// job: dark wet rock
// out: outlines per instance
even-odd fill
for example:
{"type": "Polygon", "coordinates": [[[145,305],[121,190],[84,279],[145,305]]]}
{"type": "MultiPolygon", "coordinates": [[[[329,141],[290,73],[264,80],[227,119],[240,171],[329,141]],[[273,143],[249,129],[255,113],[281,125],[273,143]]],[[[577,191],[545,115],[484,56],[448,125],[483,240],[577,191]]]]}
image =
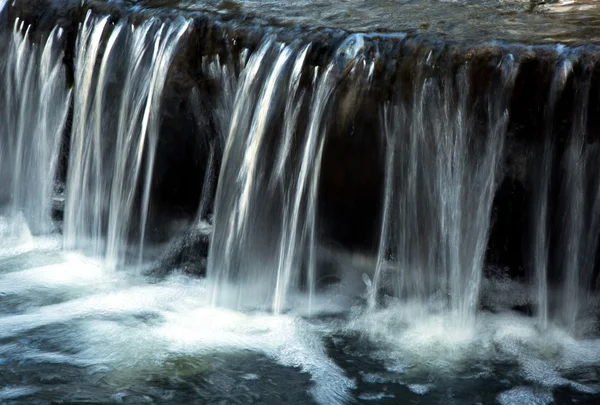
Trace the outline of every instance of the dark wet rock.
{"type": "Polygon", "coordinates": [[[169,244],[162,256],[156,262],[156,266],[149,272],[158,277],[164,276],[173,270],[175,270],[188,274],[198,276],[204,276],[206,273],[207,260],[209,244],[209,229],[205,229],[194,227],[193,228],[175,237],[169,244]]]}
{"type": "Polygon", "coordinates": [[[529,303],[521,305],[515,305],[510,309],[512,310],[526,316],[532,316],[537,313],[537,309],[535,308],[533,304],[529,303]]]}

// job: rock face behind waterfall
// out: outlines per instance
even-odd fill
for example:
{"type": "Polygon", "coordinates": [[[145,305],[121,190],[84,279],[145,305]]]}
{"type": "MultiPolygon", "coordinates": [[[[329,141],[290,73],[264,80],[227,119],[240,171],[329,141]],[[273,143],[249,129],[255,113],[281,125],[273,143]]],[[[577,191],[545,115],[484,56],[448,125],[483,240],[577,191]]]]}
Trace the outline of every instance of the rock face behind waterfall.
{"type": "MultiPolygon", "coordinates": [[[[339,28],[318,28],[216,10],[149,8],[125,2],[19,0],[5,10],[7,20],[20,19],[31,25],[31,42],[41,41],[58,24],[66,33],[64,61],[68,83],[74,83],[78,36],[86,19],[109,17],[98,41],[98,67],[116,24],[126,21],[136,27],[149,20],[186,24],[170,61],[160,101],[159,128],[148,193],[147,222],[133,212],[124,238],[137,241],[141,221],[146,234],[141,243],[157,244],[180,238],[163,257],[167,267],[177,267],[177,262],[198,244],[197,251],[208,255],[206,232],[198,230],[198,224],[212,222],[214,239],[236,227],[240,235],[261,235],[249,259],[240,240],[221,240],[223,250],[212,254],[220,258],[239,242],[238,255],[229,262],[216,261],[216,267],[239,262],[259,268],[266,262],[278,268],[273,288],[316,288],[333,273],[343,272],[329,253],[352,251],[371,256],[382,278],[376,289],[389,289],[388,266],[400,266],[398,256],[410,257],[409,267],[454,268],[443,275],[461,310],[472,305],[468,296],[472,283],[481,284],[463,266],[506,272],[512,277],[531,280],[541,297],[558,288],[564,296],[599,288],[597,242],[598,146],[600,139],[600,47],[592,45],[527,44],[487,41],[481,44],[417,31],[357,33],[339,28]],[[245,191],[240,182],[263,191],[249,194],[252,204],[235,200],[230,207],[251,207],[249,218],[225,220],[231,209],[212,215],[230,199],[245,191]],[[241,72],[256,62],[256,83],[248,83],[249,105],[240,105],[235,93],[250,79],[241,72]],[[289,182],[276,187],[277,157],[284,152],[289,182]],[[295,270],[287,282],[281,282],[283,256],[295,270]],[[232,137],[253,133],[258,126],[260,134],[231,147],[232,137]],[[230,126],[242,114],[249,114],[243,128],[236,133],[230,126]],[[264,124],[253,108],[262,102],[269,103],[261,113],[270,119],[264,124]],[[413,228],[398,218],[414,208],[413,228]],[[270,73],[278,68],[285,83],[273,79],[269,88],[270,73]],[[231,195],[224,192],[226,173],[231,173],[231,195]],[[292,122],[289,145],[281,140],[292,122]],[[474,262],[466,256],[479,254],[484,263],[474,262]],[[307,145],[313,132],[317,143],[312,150],[307,145]],[[439,209],[427,206],[434,199],[445,208],[439,209]],[[313,111],[322,97],[322,111],[313,111]],[[414,189],[407,182],[416,173],[414,189]],[[464,211],[460,220],[451,214],[464,211]],[[472,230],[471,221],[483,227],[472,230]],[[256,157],[247,151],[256,146],[256,157]],[[403,164],[413,158],[414,167],[403,164]],[[303,223],[293,226],[295,216],[303,223]],[[292,247],[293,240],[304,248],[292,247]]],[[[65,129],[57,181],[67,182],[74,109],[72,105],[65,129]]],[[[404,277],[394,294],[402,295],[439,287],[422,273],[404,277]]],[[[132,206],[143,205],[145,190],[136,182],[132,206]]],[[[540,297],[536,306],[581,306],[572,301],[549,303],[540,297]]],[[[200,274],[206,270],[203,266],[182,266],[200,274]]],[[[233,271],[222,276],[228,281],[242,276],[233,271]]]]}

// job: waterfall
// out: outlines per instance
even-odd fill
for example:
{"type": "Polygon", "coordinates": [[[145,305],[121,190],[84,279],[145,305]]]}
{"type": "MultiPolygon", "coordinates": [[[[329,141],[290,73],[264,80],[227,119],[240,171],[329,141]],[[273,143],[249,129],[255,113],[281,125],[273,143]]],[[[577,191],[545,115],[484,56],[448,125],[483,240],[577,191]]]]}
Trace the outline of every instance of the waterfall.
{"type": "Polygon", "coordinates": [[[142,258],[157,141],[159,133],[159,113],[161,105],[161,96],[171,62],[179,41],[188,29],[189,22],[181,17],[167,23],[151,18],[138,25],[124,20],[112,26],[108,17],[97,17],[90,11],[83,22],[78,36],[75,60],[75,105],[73,129],[71,140],[65,211],[64,234],[65,246],[69,248],[81,248],[96,256],[103,257],[108,268],[115,268],[124,263],[128,243],[138,244],[136,258],[142,258]],[[133,227],[140,238],[133,242],[129,236],[133,227]],[[103,44],[104,35],[109,32],[108,40],[103,44]]]}
{"type": "Polygon", "coordinates": [[[67,157],[63,235],[64,246],[98,258],[110,271],[132,264],[141,269],[157,205],[173,202],[163,195],[187,185],[195,189],[185,207],[176,231],[164,231],[163,238],[200,232],[212,304],[285,313],[299,297],[306,296],[309,314],[318,292],[329,285],[324,279],[346,280],[355,269],[341,263],[343,254],[360,254],[373,261],[363,271],[368,309],[375,312],[396,300],[453,315],[460,328],[472,327],[481,304],[482,284],[492,263],[486,262],[495,220],[496,189],[509,176],[508,155],[524,152],[526,162],[518,180],[523,186],[527,209],[522,232],[523,274],[530,304],[542,330],[557,323],[575,334],[586,312],[597,268],[596,257],[600,219],[600,186],[596,180],[598,145],[589,135],[596,61],[583,57],[584,50],[545,49],[549,65],[536,135],[525,148],[518,144],[519,123],[514,124],[515,86],[536,50],[494,44],[494,51],[476,49],[464,56],[462,47],[446,46],[434,51],[427,41],[396,35],[321,32],[329,47],[325,52],[318,36],[291,38],[274,29],[239,42],[235,29],[219,27],[217,45],[204,47],[192,64],[186,54],[204,34],[201,21],[166,14],[146,17],[109,16],[92,8],[82,15],[74,45],[68,42],[64,30],[57,26],[45,36],[32,35],[30,26],[18,18],[12,31],[4,33],[6,58],[1,63],[0,125],[0,203],[13,215],[22,215],[35,235],[55,230],[50,214],[61,152],[67,157]],[[182,149],[161,156],[161,146],[180,142],[165,129],[179,119],[186,120],[177,135],[189,130],[196,150],[181,158],[195,160],[189,182],[164,186],[183,172],[167,172],[182,149]],[[356,216],[373,220],[364,235],[354,230],[356,216]],[[181,105],[166,112],[177,91],[188,90],[181,105]],[[362,163],[370,177],[351,190],[362,163]],[[71,66],[62,62],[71,45],[73,86],[67,83],[71,66]],[[364,162],[359,149],[350,151],[353,141],[365,148],[364,162]],[[338,243],[340,252],[329,251],[327,245],[338,243]]]}
{"type": "Polygon", "coordinates": [[[469,100],[470,82],[470,67],[468,62],[455,72],[432,77],[424,74],[429,65],[444,64],[428,54],[419,61],[421,67],[415,82],[412,100],[387,104],[383,107],[382,122],[386,150],[385,177],[381,231],[375,274],[370,290],[370,305],[375,307],[380,288],[386,289],[386,293],[397,297],[415,299],[424,305],[435,296],[444,296],[449,310],[456,314],[463,326],[471,324],[477,308],[494,193],[501,174],[499,169],[503,156],[503,147],[508,122],[507,109],[518,66],[511,54],[506,54],[498,64],[485,94],[478,95],[487,106],[487,128],[478,126],[472,108],[473,100],[469,100]]]}
{"type": "Polygon", "coordinates": [[[62,62],[64,34],[63,29],[55,28],[39,43],[32,43],[30,36],[30,26],[17,18],[11,32],[2,37],[9,47],[0,68],[0,78],[2,90],[0,98],[0,201],[10,206],[13,212],[21,212],[29,225],[32,232],[37,234],[49,232],[54,228],[50,217],[60,141],[62,137],[70,101],[70,91],[67,87],[65,69],[62,62]]]}
{"type": "Polygon", "coordinates": [[[448,2],[280,1],[112,1],[0,0],[0,382],[0,403],[257,403],[338,405],[360,403],[535,404],[600,402],[600,41],[593,32],[600,24],[600,7],[587,0],[558,15],[554,7],[485,0],[448,2]],[[466,22],[464,15],[478,15],[478,23],[466,22]]]}
{"type": "MultiPolygon", "coordinates": [[[[269,185],[268,179],[264,174],[268,162],[265,158],[269,145],[264,140],[268,124],[273,125],[277,107],[287,94],[284,86],[289,82],[293,88],[293,80],[289,76],[293,57],[299,58],[296,64],[301,67],[304,53],[300,53],[291,46],[285,46],[268,39],[250,58],[242,73],[235,98],[233,113],[225,147],[215,202],[215,215],[212,241],[209,256],[209,273],[214,279],[217,290],[213,293],[215,302],[224,300],[221,289],[225,290],[228,283],[234,280],[241,290],[234,292],[237,297],[227,298],[233,305],[247,304],[247,299],[239,296],[244,294],[255,295],[256,301],[267,296],[267,302],[255,302],[266,306],[274,287],[277,258],[267,252],[273,252],[280,232],[277,228],[286,226],[270,220],[277,217],[277,203],[265,199],[266,195],[279,200],[280,194],[287,191],[269,185]]],[[[289,94],[290,99],[294,100],[294,94],[289,94]]]]}
{"type": "Polygon", "coordinates": [[[551,322],[559,323],[573,333],[577,332],[576,320],[580,317],[593,277],[600,222],[600,186],[596,177],[600,167],[597,162],[598,156],[598,143],[586,141],[588,110],[592,66],[584,60],[578,60],[577,54],[566,54],[556,65],[545,107],[544,142],[531,155],[534,176],[532,205],[533,237],[530,254],[532,266],[530,270],[538,307],[537,317],[541,327],[546,329],[551,322]],[[558,153],[556,149],[555,112],[570,78],[574,83],[574,101],[568,138],[564,152],[558,153]],[[573,79],[573,64],[583,64],[582,74],[573,79]],[[551,275],[562,284],[560,288],[549,281],[551,275]],[[557,165],[561,167],[559,171],[553,169],[557,165]]]}
{"type": "Polygon", "coordinates": [[[362,81],[364,73],[358,68],[364,60],[361,47],[362,36],[351,36],[341,44],[329,64],[319,69],[305,67],[305,61],[311,45],[285,45],[267,37],[259,49],[251,56],[240,78],[223,158],[215,202],[215,217],[208,266],[209,277],[214,281],[213,302],[238,307],[252,307],[267,308],[277,313],[284,311],[289,303],[290,294],[303,287],[311,298],[316,289],[318,236],[317,231],[319,179],[327,130],[324,124],[329,118],[327,111],[337,85],[346,75],[362,81]],[[304,129],[299,120],[300,114],[306,114],[307,120],[304,129]],[[309,83],[306,89],[299,84],[304,80],[309,83]],[[298,158],[291,156],[292,150],[298,150],[298,158]]]}

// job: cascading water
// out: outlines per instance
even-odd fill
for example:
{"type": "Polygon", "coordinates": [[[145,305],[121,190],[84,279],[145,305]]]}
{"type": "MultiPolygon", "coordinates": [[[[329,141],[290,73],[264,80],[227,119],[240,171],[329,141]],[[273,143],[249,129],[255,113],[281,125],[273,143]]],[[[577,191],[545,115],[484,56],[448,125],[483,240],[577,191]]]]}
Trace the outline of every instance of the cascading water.
{"type": "Polygon", "coordinates": [[[54,27],[28,7],[0,0],[0,251],[0,403],[244,403],[333,405],[351,403],[594,403],[600,394],[598,230],[600,226],[598,49],[588,47],[448,44],[409,33],[365,33],[273,25],[247,16],[238,20],[221,5],[218,12],[146,9],[138,5],[93,1],[67,5],[54,27]],[[64,189],[64,213],[51,212],[54,192],[64,189]],[[518,259],[506,267],[497,253],[507,251],[518,259]]]}
{"type": "Polygon", "coordinates": [[[213,302],[241,307],[245,306],[267,308],[279,313],[286,308],[288,296],[302,286],[308,291],[309,302],[315,291],[317,258],[317,204],[320,170],[327,130],[325,125],[328,108],[337,84],[348,75],[357,80],[363,80],[361,69],[355,69],[365,60],[361,54],[362,36],[356,35],[341,43],[332,60],[322,71],[305,68],[305,60],[311,45],[283,45],[267,37],[256,53],[251,56],[240,80],[230,128],[224,153],[215,204],[215,220],[208,266],[209,275],[214,281],[213,302]],[[309,89],[299,87],[304,75],[309,77],[309,89]],[[305,128],[300,126],[299,117],[303,113],[308,116],[305,128]],[[295,160],[290,154],[293,148],[300,152],[295,160]]]}
{"type": "Polygon", "coordinates": [[[536,206],[533,210],[536,216],[534,235],[536,235],[536,240],[533,246],[532,259],[538,304],[538,318],[543,328],[548,326],[548,268],[550,235],[548,227],[549,217],[548,197],[554,150],[554,143],[552,139],[552,129],[555,105],[565,83],[571,67],[570,61],[563,61],[557,68],[553,78],[552,85],[549,92],[549,100],[545,112],[545,129],[547,137],[543,142],[541,163],[538,174],[541,181],[533,185],[536,195],[533,200],[536,206]]]}
{"type": "Polygon", "coordinates": [[[79,33],[75,63],[76,78],[74,122],[71,140],[64,227],[65,246],[69,248],[83,248],[90,251],[92,255],[104,257],[108,268],[115,268],[124,263],[127,245],[130,240],[128,233],[135,220],[138,225],[138,259],[142,256],[150,196],[150,190],[158,136],[161,94],[172,57],[179,41],[189,27],[185,19],[176,19],[168,24],[150,19],[137,27],[124,20],[111,27],[108,17],[96,17],[89,11],[79,33]],[[102,44],[103,36],[109,29],[111,34],[106,44],[102,44]]]}
{"type": "Polygon", "coordinates": [[[0,96],[0,113],[2,117],[0,124],[0,201],[9,206],[12,213],[20,212],[29,224],[30,229],[35,233],[47,233],[53,229],[51,218],[52,198],[60,143],[70,102],[70,91],[66,85],[65,67],[62,62],[64,33],[60,28],[53,29],[42,43],[36,45],[30,41],[29,26],[24,22],[17,19],[14,24],[14,29],[2,39],[8,44],[7,54],[0,68],[3,92],[0,96]]]}
{"type": "MultiPolygon", "coordinates": [[[[267,192],[278,198],[287,191],[274,188],[275,184],[269,185],[269,180],[262,175],[266,169],[263,165],[269,162],[262,158],[270,146],[264,140],[269,124],[274,123],[275,110],[285,94],[286,78],[295,75],[287,80],[294,91],[306,51],[299,54],[294,70],[292,62],[295,49],[267,40],[249,60],[238,87],[229,133],[225,147],[220,179],[215,204],[215,221],[209,261],[209,272],[214,272],[216,290],[214,299],[218,303],[220,290],[228,281],[233,280],[250,295],[255,293],[255,300],[270,296],[279,280],[276,274],[269,274],[268,268],[277,273],[277,258],[267,254],[277,248],[268,242],[277,243],[278,239],[276,235],[283,231],[276,228],[278,224],[268,220],[274,215],[273,207],[269,207],[262,194],[267,192]],[[265,58],[274,59],[273,66],[261,70],[265,58]],[[292,73],[284,74],[284,69],[289,70],[293,69],[292,73]],[[249,289],[243,286],[248,283],[253,284],[249,289]],[[264,80],[259,75],[268,75],[264,80]]],[[[245,304],[246,299],[233,296],[233,305],[245,304]]],[[[291,93],[288,99],[294,99],[295,94],[291,93]]],[[[242,294],[242,289],[234,294],[242,294]]],[[[281,146],[285,148],[285,139],[281,146]]]]}
{"type": "Polygon", "coordinates": [[[511,54],[507,54],[498,64],[496,82],[491,83],[487,93],[479,95],[487,106],[487,128],[478,127],[469,102],[469,65],[463,66],[454,77],[427,77],[422,74],[429,64],[437,63],[429,54],[419,62],[422,66],[421,75],[416,78],[412,99],[408,105],[398,104],[385,105],[382,118],[386,144],[386,174],[384,208],[376,269],[370,293],[371,306],[375,305],[380,288],[387,288],[395,296],[416,299],[424,305],[436,295],[447,297],[448,309],[456,313],[464,328],[472,323],[478,304],[482,270],[490,223],[490,215],[508,121],[507,108],[518,65],[511,54]]]}
{"type": "MultiPolygon", "coordinates": [[[[594,176],[600,168],[596,163],[598,145],[586,142],[588,107],[592,65],[585,65],[583,75],[575,80],[575,102],[567,147],[561,157],[555,150],[554,113],[566,84],[573,72],[574,55],[565,55],[565,59],[557,62],[545,108],[545,139],[540,151],[531,155],[536,176],[539,180],[533,184],[533,236],[531,259],[532,267],[529,271],[533,276],[537,299],[537,316],[542,327],[547,328],[550,321],[557,321],[573,333],[577,331],[576,323],[592,282],[598,241],[599,201],[600,186],[594,176]],[[557,274],[563,288],[550,285],[548,279],[551,273],[557,274]],[[552,186],[558,189],[559,202],[554,204],[550,195],[552,186]],[[561,159],[561,174],[553,172],[554,159],[561,159]]],[[[584,330],[589,326],[580,325],[584,330]]]]}

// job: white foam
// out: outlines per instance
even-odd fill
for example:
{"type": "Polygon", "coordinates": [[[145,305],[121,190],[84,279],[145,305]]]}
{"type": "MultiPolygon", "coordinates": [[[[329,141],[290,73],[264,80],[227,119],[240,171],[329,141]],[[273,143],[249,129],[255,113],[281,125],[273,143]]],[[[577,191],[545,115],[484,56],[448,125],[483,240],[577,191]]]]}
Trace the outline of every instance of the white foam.
{"type": "Polygon", "coordinates": [[[542,392],[535,391],[530,387],[516,387],[498,395],[497,400],[502,405],[547,405],[553,402],[553,398],[552,394],[546,391],[540,391],[542,392]]]}
{"type": "Polygon", "coordinates": [[[430,390],[433,386],[430,384],[409,384],[407,387],[414,393],[420,395],[424,395],[430,391],[430,390]]]}
{"type": "Polygon", "coordinates": [[[156,332],[157,336],[168,343],[170,352],[194,354],[219,350],[224,351],[251,350],[265,354],[284,366],[297,367],[310,374],[314,383],[312,394],[320,404],[340,404],[349,399],[349,391],[354,387],[354,383],[346,377],[343,372],[327,355],[323,346],[322,338],[316,328],[300,318],[289,316],[276,316],[265,314],[246,314],[224,309],[201,307],[191,311],[162,313],[166,320],[156,332]]]}
{"type": "MultiPolygon", "coordinates": [[[[303,320],[304,312],[292,309],[286,315],[276,316],[261,312],[246,313],[210,306],[207,281],[176,274],[156,284],[121,273],[105,273],[100,263],[75,254],[57,253],[60,263],[0,274],[0,292],[16,294],[24,300],[36,298],[40,291],[63,294],[67,301],[29,309],[22,313],[0,316],[0,337],[6,338],[30,335],[34,329],[44,327],[54,334],[61,349],[55,353],[15,344],[0,345],[0,355],[34,361],[94,367],[103,372],[118,372],[121,379],[134,378],[143,370],[164,367],[165,361],[178,356],[202,356],[214,353],[235,353],[249,350],[267,356],[283,366],[294,367],[309,374],[313,382],[311,393],[319,404],[343,404],[349,401],[356,383],[327,355],[323,339],[339,334],[358,332],[377,348],[368,354],[384,364],[387,374],[363,373],[360,379],[371,384],[405,384],[414,394],[427,395],[433,386],[430,378],[438,374],[471,378],[490,377],[484,365],[498,361],[515,364],[523,379],[543,389],[539,392],[523,386],[500,394],[497,401],[547,401],[554,386],[565,386],[584,393],[599,393],[600,387],[586,380],[577,382],[573,377],[581,367],[600,366],[600,339],[576,339],[558,328],[540,329],[533,319],[513,313],[496,314],[481,313],[470,327],[461,326],[456,316],[443,310],[444,304],[434,299],[426,306],[416,302],[392,302],[385,308],[376,310],[354,309],[347,321],[303,320]],[[470,367],[477,364],[475,375],[470,367]]],[[[314,298],[312,311],[340,312],[348,301],[340,292],[333,289],[314,298]]],[[[385,390],[375,390],[359,395],[364,402],[389,397],[385,390]]],[[[264,379],[259,373],[248,373],[240,378],[247,380],[264,379]]],[[[289,298],[303,309],[307,303],[299,296],[289,298]]],[[[14,387],[0,392],[27,392],[14,387]]],[[[35,250],[40,242],[34,237],[31,244],[35,250]]]]}
{"type": "MultiPolygon", "coordinates": [[[[266,355],[281,365],[298,368],[310,375],[314,384],[311,392],[317,402],[323,404],[343,404],[350,398],[349,392],[355,385],[327,355],[320,330],[296,315],[275,316],[263,313],[246,314],[226,309],[213,308],[208,305],[206,281],[176,275],[160,283],[152,284],[138,280],[115,280],[106,276],[93,262],[82,262],[76,257],[69,257],[67,262],[3,275],[2,281],[10,281],[7,288],[26,297],[45,284],[68,291],[88,290],[88,294],[61,303],[39,307],[21,314],[0,316],[0,337],[18,336],[36,328],[69,325],[57,332],[64,350],[75,355],[65,355],[37,351],[30,348],[21,349],[20,357],[35,361],[60,362],[80,365],[108,367],[112,370],[119,370],[120,378],[134,377],[143,369],[159,367],[166,360],[175,356],[200,356],[216,352],[232,353],[249,350],[266,355]]],[[[19,353],[19,346],[1,347],[0,352],[19,353]]],[[[259,379],[261,375],[247,375],[246,379],[259,379]]]]}
{"type": "Polygon", "coordinates": [[[389,398],[394,398],[394,395],[383,393],[385,392],[381,392],[379,393],[364,393],[360,395],[359,394],[359,399],[366,401],[378,401],[382,399],[389,398]]]}
{"type": "Polygon", "coordinates": [[[409,302],[396,302],[385,308],[376,310],[356,310],[342,332],[358,332],[380,349],[374,355],[384,363],[387,370],[398,374],[404,380],[410,380],[409,389],[418,394],[426,384],[414,380],[422,377],[422,373],[450,376],[469,371],[472,364],[477,366],[477,372],[471,378],[487,377],[492,371],[483,366],[491,362],[506,362],[516,364],[522,377],[531,382],[549,389],[560,386],[567,386],[580,392],[592,394],[600,392],[597,384],[583,383],[572,380],[569,376],[581,366],[600,366],[600,339],[577,339],[557,327],[551,327],[546,330],[539,329],[535,319],[514,313],[493,314],[489,313],[480,313],[472,327],[461,326],[454,314],[441,311],[434,304],[431,309],[409,302]]]}
{"type": "Polygon", "coordinates": [[[36,388],[28,386],[12,387],[7,387],[0,388],[0,400],[10,400],[19,398],[25,396],[31,395],[40,390],[36,388]]]}
{"type": "Polygon", "coordinates": [[[15,294],[22,293],[28,290],[51,290],[61,288],[87,287],[88,286],[96,285],[103,280],[103,272],[101,266],[89,260],[73,255],[64,255],[64,262],[55,264],[31,268],[24,270],[0,275],[0,292],[7,294],[15,294]]]}
{"type": "Polygon", "coordinates": [[[372,373],[366,373],[362,375],[362,380],[368,383],[385,383],[390,381],[386,378],[378,374],[372,373]]]}
{"type": "Polygon", "coordinates": [[[0,239],[2,243],[0,246],[0,257],[7,256],[11,256],[31,250],[34,248],[33,238],[25,220],[22,214],[10,217],[2,216],[0,214],[0,239]]]}

